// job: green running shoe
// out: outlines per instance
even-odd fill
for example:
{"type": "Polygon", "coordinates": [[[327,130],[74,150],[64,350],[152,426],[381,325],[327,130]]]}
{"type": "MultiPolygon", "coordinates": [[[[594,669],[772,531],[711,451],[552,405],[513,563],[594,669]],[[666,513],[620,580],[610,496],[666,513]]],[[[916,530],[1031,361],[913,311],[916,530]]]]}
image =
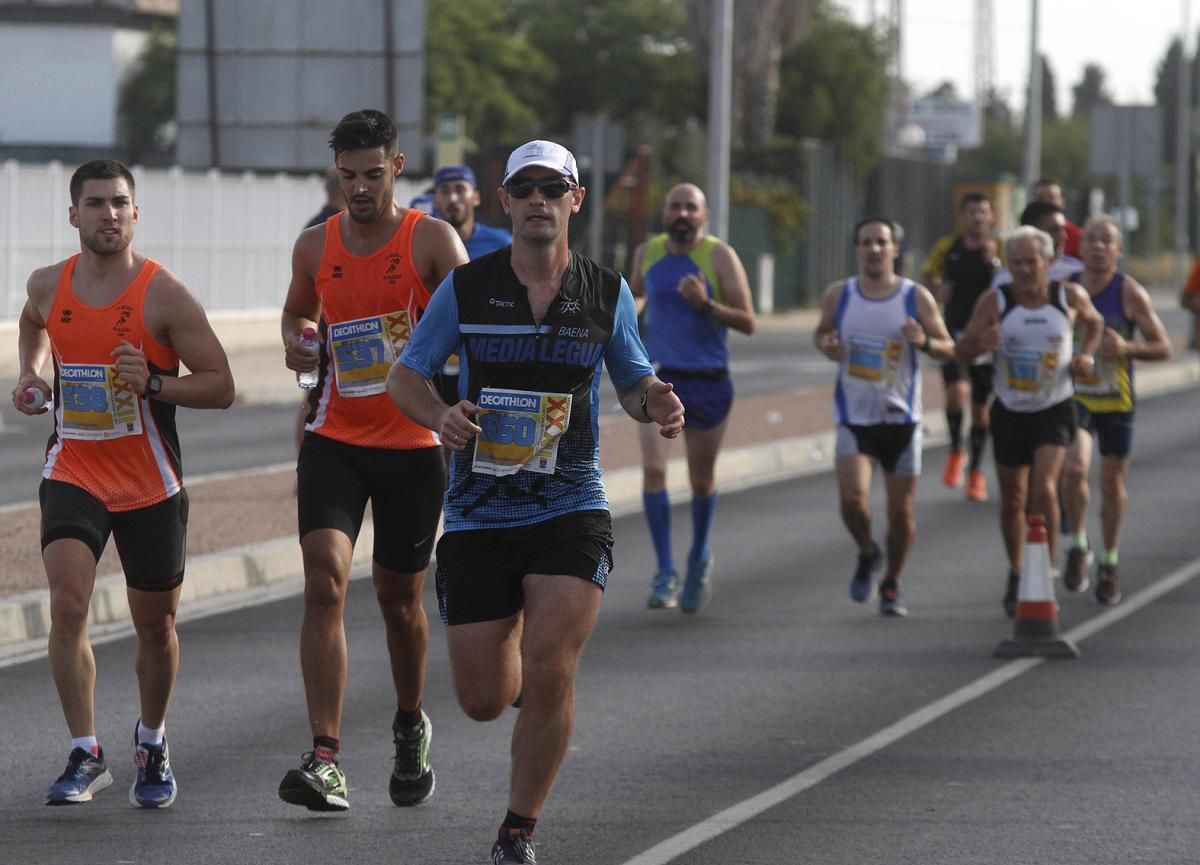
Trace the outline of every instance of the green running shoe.
{"type": "Polygon", "coordinates": [[[319,761],[311,751],[303,754],[301,768],[288,771],[279,787],[279,796],[284,802],[302,806],[314,811],[345,811],[349,809],[346,779],[336,760],[329,762],[319,761]]]}
{"type": "Polygon", "coordinates": [[[393,725],[395,749],[395,763],[389,786],[389,793],[394,804],[403,807],[418,805],[430,798],[435,789],[435,776],[430,764],[429,753],[432,734],[431,721],[422,710],[420,724],[411,728],[403,728],[393,725]]]}

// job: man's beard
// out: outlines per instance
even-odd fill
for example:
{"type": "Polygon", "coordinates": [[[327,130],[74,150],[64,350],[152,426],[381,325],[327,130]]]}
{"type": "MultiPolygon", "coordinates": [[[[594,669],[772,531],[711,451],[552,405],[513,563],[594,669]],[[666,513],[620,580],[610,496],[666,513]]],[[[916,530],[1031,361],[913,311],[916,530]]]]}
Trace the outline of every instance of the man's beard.
{"type": "Polygon", "coordinates": [[[696,238],[698,228],[685,218],[678,219],[668,227],[668,234],[673,241],[683,244],[689,243],[696,238]]]}
{"type": "Polygon", "coordinates": [[[99,234],[95,236],[84,238],[84,243],[90,251],[97,255],[106,257],[116,255],[121,253],[128,248],[132,240],[132,236],[122,236],[119,244],[115,246],[105,244],[99,240],[99,234]]]}

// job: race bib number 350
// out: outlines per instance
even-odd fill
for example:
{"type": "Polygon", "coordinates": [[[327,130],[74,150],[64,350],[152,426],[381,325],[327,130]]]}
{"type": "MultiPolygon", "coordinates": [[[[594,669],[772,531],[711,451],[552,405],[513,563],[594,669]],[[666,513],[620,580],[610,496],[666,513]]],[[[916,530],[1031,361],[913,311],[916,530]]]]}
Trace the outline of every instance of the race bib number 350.
{"type": "Polygon", "coordinates": [[[142,425],[138,397],[127,383],[118,377],[115,366],[101,365],[65,364],[59,370],[60,397],[62,412],[61,436],[66,439],[103,440],[142,434],[142,425]]]}
{"type": "Polygon", "coordinates": [[[569,423],[572,395],[486,388],[479,395],[477,423],[483,430],[476,438],[473,471],[494,476],[508,476],[522,470],[550,474],[555,471],[558,444],[569,423]]]}
{"type": "Polygon", "coordinates": [[[412,327],[408,312],[402,311],[331,324],[327,331],[327,341],[334,360],[335,375],[340,395],[348,397],[360,397],[384,393],[389,369],[411,337],[412,327]]]}

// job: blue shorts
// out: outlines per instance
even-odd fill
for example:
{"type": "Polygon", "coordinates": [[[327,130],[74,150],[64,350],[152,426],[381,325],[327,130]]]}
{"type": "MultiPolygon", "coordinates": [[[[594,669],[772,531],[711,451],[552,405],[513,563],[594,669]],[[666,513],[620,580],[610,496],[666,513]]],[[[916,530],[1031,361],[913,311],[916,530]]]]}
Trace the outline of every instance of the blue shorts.
{"type": "Polygon", "coordinates": [[[684,405],[686,426],[702,430],[712,429],[724,422],[731,409],[734,393],[732,381],[726,369],[714,370],[677,370],[663,368],[657,374],[662,381],[673,383],[675,393],[684,405]]]}
{"type": "Polygon", "coordinates": [[[1131,453],[1134,425],[1134,412],[1093,412],[1076,399],[1074,403],[1078,427],[1089,432],[1097,439],[1100,454],[1106,457],[1125,458],[1131,453]]]}

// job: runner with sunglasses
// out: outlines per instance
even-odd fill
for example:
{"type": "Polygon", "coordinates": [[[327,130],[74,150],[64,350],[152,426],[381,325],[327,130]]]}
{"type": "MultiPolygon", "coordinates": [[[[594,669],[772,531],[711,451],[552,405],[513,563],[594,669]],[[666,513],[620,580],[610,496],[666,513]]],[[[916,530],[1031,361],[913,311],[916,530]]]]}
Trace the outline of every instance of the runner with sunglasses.
{"type": "Polygon", "coordinates": [[[620,275],[568,250],[568,221],[585,199],[572,153],[554,142],[532,141],[511,153],[498,197],[513,223],[513,245],[460,266],[439,286],[388,382],[389,394],[404,413],[433,430],[454,453],[444,507],[445,532],[437,548],[437,588],[456,693],[467,715],[479,721],[495,720],[520,696],[520,712],[514,727],[508,809],[492,852],[493,863],[534,863],[533,830],[566,752],[573,724],[575,675],[584,645],[596,622],[602,593],[613,562],[611,521],[598,463],[597,403],[600,371],[606,364],[624,410],[639,422],[656,424],[662,437],[677,438],[683,427],[683,407],[672,388],[654,375],[637,332],[634,298],[620,275]],[[428,383],[455,350],[461,357],[466,398],[451,407],[439,400],[428,383]]]}
{"type": "Polygon", "coordinates": [[[644,511],[656,553],[657,567],[647,604],[651,610],[678,607],[685,613],[696,613],[709,598],[714,561],[708,540],[716,507],[715,464],[734,397],[726,338],[729,327],[750,335],[756,326],[747,277],[738,255],[729,245],[706,233],[709,220],[705,194],[695,185],[684,182],[668,192],[661,218],[666,230],[637,248],[632,262],[631,291],[645,307],[645,341],[659,377],[673,384],[687,411],[688,425],[685,442],[692,496],[691,506],[693,533],[682,592],[672,556],[670,512],[666,472],[671,443],[644,427],[641,431],[644,511]]]}

